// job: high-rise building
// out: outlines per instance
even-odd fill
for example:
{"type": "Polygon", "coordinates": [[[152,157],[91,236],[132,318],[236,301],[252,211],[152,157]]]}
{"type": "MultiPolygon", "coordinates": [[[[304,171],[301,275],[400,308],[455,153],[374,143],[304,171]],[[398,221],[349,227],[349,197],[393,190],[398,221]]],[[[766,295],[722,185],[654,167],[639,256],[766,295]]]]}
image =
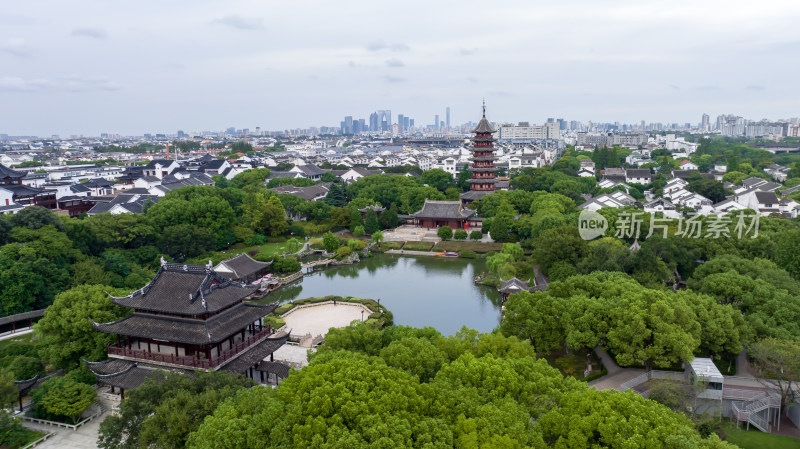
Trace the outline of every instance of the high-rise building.
{"type": "Polygon", "coordinates": [[[434,126],[434,132],[438,132],[439,130],[439,115],[437,114],[435,115],[434,126]]]}
{"type": "Polygon", "coordinates": [[[450,118],[450,107],[446,107],[446,127],[445,129],[448,133],[450,130],[450,123],[451,125],[450,118]]]}
{"type": "Polygon", "coordinates": [[[390,128],[393,122],[392,123],[391,110],[379,110],[376,111],[378,118],[379,131],[386,132],[391,131],[390,128]]]}
{"type": "Polygon", "coordinates": [[[351,116],[345,116],[344,121],[344,127],[343,134],[353,134],[353,117],[351,116]]]}
{"type": "Polygon", "coordinates": [[[409,119],[409,129],[414,128],[414,119],[409,119]]]}
{"type": "Polygon", "coordinates": [[[403,125],[402,125],[404,130],[407,131],[409,130],[412,125],[413,127],[413,120],[410,120],[409,117],[404,117],[403,120],[403,125]]]}
{"type": "Polygon", "coordinates": [[[379,121],[377,112],[373,112],[375,113],[370,114],[369,121],[369,131],[373,132],[375,131],[379,131],[380,123],[379,121]]]}
{"type": "Polygon", "coordinates": [[[402,114],[398,114],[397,117],[397,123],[401,132],[405,131],[404,126],[403,128],[404,120],[404,115],[402,114]]]}
{"type": "Polygon", "coordinates": [[[461,194],[462,202],[466,204],[479,199],[488,194],[494,192],[496,183],[494,162],[496,158],[494,154],[493,137],[494,130],[486,118],[485,113],[485,103],[484,105],[482,118],[476,127],[471,131],[476,135],[473,139],[473,157],[471,158],[472,164],[469,170],[471,173],[471,177],[468,181],[470,184],[470,191],[461,194]]]}
{"type": "Polygon", "coordinates": [[[711,131],[710,130],[710,117],[708,114],[704,113],[703,115],[702,113],[701,126],[701,130],[705,132],[711,131]]]}

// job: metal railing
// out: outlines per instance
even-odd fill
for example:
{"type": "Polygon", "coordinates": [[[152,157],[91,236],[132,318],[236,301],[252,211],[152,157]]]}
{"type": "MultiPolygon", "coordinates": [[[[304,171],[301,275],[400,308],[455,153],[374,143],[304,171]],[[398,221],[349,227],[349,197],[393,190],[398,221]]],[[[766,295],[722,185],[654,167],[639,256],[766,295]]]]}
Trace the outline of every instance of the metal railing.
{"type": "Polygon", "coordinates": [[[759,413],[766,409],[780,407],[780,397],[771,393],[762,391],[751,391],[756,394],[747,394],[747,390],[738,390],[734,393],[740,392],[742,396],[750,396],[752,399],[745,403],[740,405],[735,402],[732,403],[731,408],[737,421],[745,421],[753,425],[760,430],[764,432],[771,432],[771,425],[768,419],[763,416],[759,413]]]}
{"type": "Polygon", "coordinates": [[[643,373],[621,384],[619,391],[626,391],[644,383],[652,379],[674,380],[679,381],[684,379],[684,373],[681,372],[671,371],[652,370],[643,373]]]}
{"type": "Polygon", "coordinates": [[[170,355],[130,349],[113,345],[108,345],[108,351],[109,355],[115,355],[132,358],[188,367],[206,369],[218,366],[230,360],[253,344],[271,334],[271,329],[268,327],[257,333],[254,334],[227,350],[221,353],[218,357],[211,359],[199,359],[194,357],[170,355]]]}
{"type": "Polygon", "coordinates": [[[650,380],[650,372],[645,372],[625,382],[620,385],[619,391],[625,391],[633,388],[646,382],[650,380]]]}
{"type": "Polygon", "coordinates": [[[760,399],[764,397],[768,394],[762,390],[741,389],[731,388],[724,388],[723,393],[723,399],[735,400],[742,401],[752,401],[760,399]]]}

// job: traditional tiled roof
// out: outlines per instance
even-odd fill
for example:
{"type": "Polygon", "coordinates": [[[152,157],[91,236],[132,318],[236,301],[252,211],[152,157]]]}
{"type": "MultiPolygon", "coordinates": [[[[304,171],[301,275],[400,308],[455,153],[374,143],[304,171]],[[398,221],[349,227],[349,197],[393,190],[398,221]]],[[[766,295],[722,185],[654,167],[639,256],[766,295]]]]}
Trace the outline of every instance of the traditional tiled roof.
{"type": "Polygon", "coordinates": [[[529,284],[514,277],[508,280],[501,281],[501,285],[497,290],[501,293],[507,294],[518,293],[524,291],[531,291],[529,284]]]}
{"type": "Polygon", "coordinates": [[[135,313],[125,318],[109,323],[94,323],[94,328],[102,332],[106,333],[143,338],[150,338],[172,342],[197,345],[219,343],[270,313],[277,307],[277,303],[264,306],[240,303],[232,308],[213,316],[207,320],[182,318],[142,313],[135,313]]]}
{"type": "Polygon", "coordinates": [[[15,198],[20,197],[33,196],[44,192],[44,190],[32,187],[25,185],[7,185],[9,186],[4,186],[4,188],[13,192],[15,198]]]}
{"type": "Polygon", "coordinates": [[[39,379],[38,372],[37,375],[32,378],[24,380],[14,381],[14,385],[19,393],[23,395],[29,391],[36,384],[39,379]]]}
{"type": "MultiPolygon", "coordinates": [[[[231,259],[224,260],[217,265],[216,269],[220,271],[220,265],[232,271],[233,279],[243,279],[253,274],[270,266],[273,262],[262,262],[255,260],[245,253],[243,253],[231,259]]],[[[224,276],[228,273],[223,272],[218,273],[224,276]]]]}
{"type": "Polygon", "coordinates": [[[774,192],[769,192],[759,191],[754,193],[757,200],[760,204],[777,204],[780,202],[774,192]]]}
{"type": "Polygon", "coordinates": [[[800,190],[800,185],[785,189],[780,191],[781,195],[785,196],[795,192],[796,191],[800,190]]]}
{"type": "Polygon", "coordinates": [[[207,162],[203,163],[201,169],[205,171],[206,170],[218,170],[223,166],[226,161],[225,159],[212,159],[214,160],[210,160],[207,162]]]}
{"type": "Polygon", "coordinates": [[[475,201],[481,199],[488,194],[493,193],[489,191],[483,191],[471,190],[460,194],[460,199],[468,201],[475,201]]]}
{"type": "Polygon", "coordinates": [[[25,176],[25,173],[23,172],[11,169],[0,163],[0,178],[21,178],[25,176]]]}
{"type": "Polygon", "coordinates": [[[218,311],[240,301],[254,292],[256,287],[235,283],[217,273],[207,266],[164,263],[160,268],[153,280],[147,285],[125,297],[112,298],[112,302],[121,306],[133,308],[140,311],[156,312],[189,316],[195,316],[218,311]]]}
{"type": "Polygon", "coordinates": [[[626,172],[626,177],[631,178],[652,178],[652,172],[648,169],[627,169],[626,172]]]}
{"type": "Polygon", "coordinates": [[[94,362],[83,359],[84,362],[89,369],[95,373],[104,375],[118,373],[128,369],[136,363],[129,361],[115,358],[111,358],[104,361],[94,362]]]}
{"type": "Polygon", "coordinates": [[[163,371],[139,367],[136,363],[127,362],[131,364],[126,368],[118,372],[107,374],[99,374],[95,371],[95,380],[99,383],[129,390],[137,388],[148,379],[153,378],[157,379],[162,378],[166,375],[163,371]]]}
{"type": "Polygon", "coordinates": [[[754,185],[766,183],[767,181],[762,178],[756,177],[751,177],[742,181],[742,185],[748,187],[754,186],[754,185]]]}
{"type": "Polygon", "coordinates": [[[470,132],[475,133],[493,133],[497,131],[492,128],[491,124],[488,121],[484,115],[481,119],[476,127],[470,132]]]}
{"type": "Polygon", "coordinates": [[[24,321],[30,320],[30,319],[42,317],[44,315],[45,309],[41,309],[39,310],[24,312],[19,314],[11,315],[0,318],[0,325],[4,325],[9,324],[13,322],[24,321]]]}
{"type": "Polygon", "coordinates": [[[268,338],[254,345],[239,355],[231,362],[223,366],[222,369],[234,373],[242,373],[249,368],[257,364],[269,355],[285,344],[288,340],[290,333],[287,333],[281,336],[268,338]]]}
{"type": "Polygon", "coordinates": [[[315,165],[300,165],[296,167],[304,174],[308,176],[320,176],[326,172],[315,165]]]}
{"type": "Polygon", "coordinates": [[[440,201],[426,200],[421,210],[410,215],[419,218],[445,218],[464,219],[469,217],[475,213],[475,211],[470,209],[462,209],[460,201],[440,201]]]}
{"type": "Polygon", "coordinates": [[[256,369],[263,372],[276,374],[279,378],[284,378],[288,377],[291,368],[290,367],[279,362],[265,361],[261,361],[258,365],[256,369]]]}
{"type": "Polygon", "coordinates": [[[156,168],[156,165],[159,165],[163,167],[171,165],[174,161],[171,160],[155,159],[151,161],[143,168],[148,169],[152,169],[156,168]]]}
{"type": "Polygon", "coordinates": [[[692,177],[692,175],[697,172],[693,170],[672,170],[672,177],[675,178],[682,178],[680,179],[688,178],[692,177]]]}
{"type": "Polygon", "coordinates": [[[152,195],[144,195],[129,193],[132,190],[139,190],[137,189],[131,189],[114,197],[110,201],[97,203],[86,213],[91,216],[102,213],[108,212],[114,208],[114,206],[119,206],[131,213],[142,213],[144,204],[148,201],[154,204],[160,199],[158,196],[152,195]]]}

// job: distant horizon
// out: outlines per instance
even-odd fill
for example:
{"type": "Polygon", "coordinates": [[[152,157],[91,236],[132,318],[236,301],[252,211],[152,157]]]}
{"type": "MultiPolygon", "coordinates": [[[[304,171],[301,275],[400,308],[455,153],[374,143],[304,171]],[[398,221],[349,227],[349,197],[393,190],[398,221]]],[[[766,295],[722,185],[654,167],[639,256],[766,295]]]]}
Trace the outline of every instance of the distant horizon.
{"type": "Polygon", "coordinates": [[[288,2],[266,4],[252,0],[234,0],[225,3],[177,1],[103,5],[46,1],[34,4],[21,2],[6,4],[0,16],[0,133],[12,135],[126,135],[262,127],[265,131],[338,125],[345,115],[367,119],[370,111],[387,108],[413,118],[420,125],[431,124],[437,111],[443,121],[446,106],[451,106],[451,124],[478,121],[484,97],[491,121],[543,123],[550,116],[569,120],[630,123],[698,123],[703,112],[715,117],[718,110],[755,120],[800,117],[800,90],[795,88],[800,58],[800,2],[724,0],[691,1],[571,0],[564,2],[462,2],[455,6],[410,0],[402,6],[355,0],[344,5],[312,0],[302,5],[288,2]]]}
{"type": "MultiPolygon", "coordinates": [[[[8,132],[0,128],[0,135],[4,134],[10,137],[34,137],[46,139],[56,135],[61,139],[68,139],[72,136],[93,137],[99,137],[103,134],[112,134],[127,137],[142,137],[146,134],[154,135],[159,134],[173,135],[180,131],[187,133],[198,132],[224,133],[229,127],[234,127],[238,130],[247,129],[249,133],[254,133],[256,127],[260,127],[262,132],[281,132],[286,130],[307,129],[314,127],[321,127],[338,128],[339,124],[323,125],[298,126],[282,128],[268,128],[260,125],[250,126],[240,126],[228,125],[216,128],[203,129],[187,127],[170,130],[153,130],[136,133],[124,133],[111,130],[91,133],[68,132],[64,133],[52,132],[41,134],[27,134],[8,132]]],[[[521,122],[527,122],[532,126],[545,124],[548,118],[563,119],[568,122],[575,121],[585,124],[589,122],[596,124],[614,124],[618,122],[620,126],[627,125],[640,125],[642,120],[626,122],[618,120],[609,121],[593,120],[578,120],[567,117],[550,116],[538,121],[534,121],[522,119],[516,120],[493,120],[487,105],[487,119],[493,123],[508,123],[516,125],[521,122]]],[[[712,126],[719,115],[732,115],[741,117],[751,122],[765,120],[772,122],[787,121],[800,118],[799,116],[791,117],[769,118],[770,117],[754,118],[732,113],[709,114],[712,126]]],[[[700,113],[697,120],[689,121],[684,120],[672,121],[645,120],[645,124],[658,123],[665,125],[677,124],[682,126],[688,123],[694,126],[698,125],[701,121],[703,113],[700,113]]],[[[476,123],[480,120],[480,116],[474,119],[458,123],[452,120],[452,108],[451,111],[451,128],[461,126],[470,123],[476,123]]],[[[416,122],[414,126],[418,129],[422,129],[433,124],[416,122]]],[[[365,116],[353,116],[354,120],[364,118],[368,124],[369,114],[365,116]]],[[[440,121],[444,121],[444,115],[440,113],[440,121]]],[[[392,110],[392,117],[396,118],[395,110],[392,110]]],[[[410,117],[416,121],[416,117],[410,117]]],[[[668,129],[658,131],[669,131],[668,129]]]]}

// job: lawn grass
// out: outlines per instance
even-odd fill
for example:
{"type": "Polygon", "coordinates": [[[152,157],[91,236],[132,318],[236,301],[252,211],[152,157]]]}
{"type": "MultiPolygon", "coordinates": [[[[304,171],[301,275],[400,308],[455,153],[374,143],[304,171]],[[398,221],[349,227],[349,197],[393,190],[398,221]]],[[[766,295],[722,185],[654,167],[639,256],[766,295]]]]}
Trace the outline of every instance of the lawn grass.
{"type": "Polygon", "coordinates": [[[385,250],[400,249],[403,245],[404,242],[400,242],[393,241],[389,242],[385,242],[381,243],[380,248],[381,250],[385,250]]]}
{"type": "MultiPolygon", "coordinates": [[[[277,243],[267,243],[260,245],[246,246],[242,244],[236,244],[229,248],[226,252],[235,254],[257,250],[261,254],[265,254],[271,256],[281,254],[288,246],[286,242],[279,242],[277,243]]],[[[300,242],[301,246],[304,242],[300,242]]]]}
{"type": "Polygon", "coordinates": [[[502,248],[502,243],[488,243],[473,241],[442,241],[437,243],[434,249],[436,251],[452,251],[457,252],[469,250],[478,253],[486,253],[494,251],[500,251],[502,248]]]}
{"type": "Polygon", "coordinates": [[[430,251],[434,244],[433,242],[429,242],[421,241],[418,242],[414,241],[407,241],[402,249],[412,251],[430,251]]]}
{"type": "Polygon", "coordinates": [[[735,424],[727,423],[722,426],[725,435],[725,439],[729,442],[737,445],[743,449],[795,449],[800,447],[800,440],[785,436],[764,433],[755,429],[747,430],[743,428],[737,429],[735,424]]]}

